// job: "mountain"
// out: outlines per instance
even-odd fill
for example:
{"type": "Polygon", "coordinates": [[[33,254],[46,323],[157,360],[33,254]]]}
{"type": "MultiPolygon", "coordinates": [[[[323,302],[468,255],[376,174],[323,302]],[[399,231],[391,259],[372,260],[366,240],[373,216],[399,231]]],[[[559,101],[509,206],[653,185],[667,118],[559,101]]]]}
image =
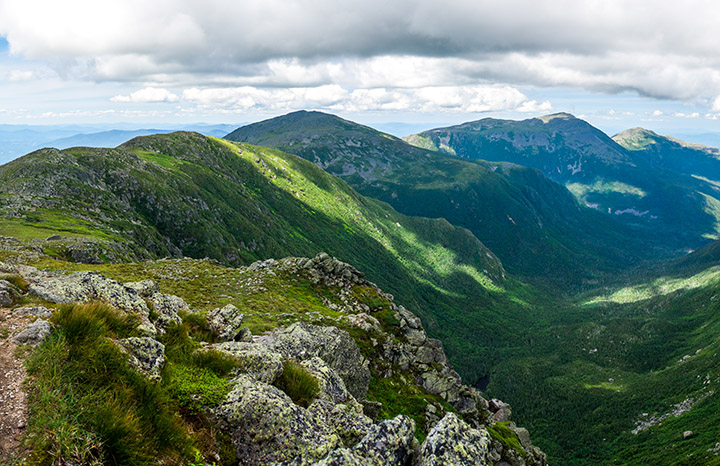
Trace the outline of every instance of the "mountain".
{"type": "Polygon", "coordinates": [[[166,257],[208,257],[229,265],[244,265],[256,260],[293,255],[313,256],[322,250],[362,267],[370,279],[392,292],[400,302],[422,317],[431,336],[445,338],[448,355],[462,376],[473,383],[490,369],[494,354],[522,339],[536,317],[530,310],[539,295],[507,274],[501,262],[470,232],[440,219],[417,218],[400,214],[386,204],[360,195],[343,182],[301,158],[274,150],[205,137],[196,133],[177,133],[137,138],[115,149],[76,148],[63,150],[43,149],[0,167],[0,232],[28,243],[23,249],[11,242],[16,260],[30,261],[40,251],[68,261],[91,263],[136,261],[166,257]]]}
{"type": "Polygon", "coordinates": [[[222,137],[232,128],[228,129],[231,125],[188,125],[173,129],[146,129],[124,130],[115,129],[106,131],[76,134],[72,136],[54,140],[45,143],[45,147],[52,147],[60,149],[75,147],[114,147],[124,143],[136,137],[170,133],[180,130],[189,131],[195,131],[207,136],[222,137]]]}
{"type": "Polygon", "coordinates": [[[662,136],[649,130],[641,128],[633,128],[614,135],[612,139],[635,156],[641,156],[653,167],[697,177],[705,177],[711,180],[720,180],[720,149],[713,147],[690,143],[667,136],[662,136]]]}
{"type": "Polygon", "coordinates": [[[520,121],[485,119],[450,127],[429,130],[405,139],[418,146],[453,154],[462,158],[512,162],[539,169],[548,177],[565,185],[583,204],[613,215],[628,224],[644,228],[647,234],[655,235],[667,248],[679,250],[698,247],[720,237],[720,192],[712,181],[717,173],[711,156],[707,155],[709,149],[664,139],[662,148],[636,131],[618,135],[614,140],[584,121],[564,113],[520,121]],[[697,155],[680,163],[680,152],[697,155]],[[672,147],[676,156],[665,150],[672,147]]]}
{"type": "Polygon", "coordinates": [[[579,205],[563,187],[547,179],[537,171],[510,164],[465,160],[412,146],[397,138],[335,116],[317,112],[297,112],[239,128],[228,135],[226,139],[272,147],[301,156],[346,181],[362,194],[383,200],[404,214],[446,219],[452,224],[468,228],[503,261],[508,270],[541,286],[582,286],[583,281],[591,283],[608,270],[629,264],[640,257],[652,257],[655,253],[651,238],[642,243],[635,242],[636,234],[614,220],[579,205]]]}
{"type": "Polygon", "coordinates": [[[165,123],[157,129],[137,128],[136,124],[116,123],[112,125],[102,124],[64,125],[0,125],[0,164],[6,163],[16,158],[35,150],[46,147],[52,147],[61,149],[80,146],[91,147],[114,147],[138,136],[172,132],[181,130],[198,132],[207,136],[222,137],[238,125],[198,123],[194,124],[182,124],[168,127],[165,123]]]}

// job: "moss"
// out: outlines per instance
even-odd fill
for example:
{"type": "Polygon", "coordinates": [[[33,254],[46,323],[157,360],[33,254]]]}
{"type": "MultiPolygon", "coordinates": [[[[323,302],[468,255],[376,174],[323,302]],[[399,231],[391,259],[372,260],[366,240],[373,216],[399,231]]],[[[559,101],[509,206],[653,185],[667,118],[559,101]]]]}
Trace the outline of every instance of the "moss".
{"type": "Polygon", "coordinates": [[[163,379],[169,393],[179,406],[187,410],[189,414],[199,414],[205,406],[216,406],[221,403],[224,398],[231,389],[232,385],[229,380],[219,376],[212,370],[207,368],[180,364],[169,364],[165,371],[163,379]]]}
{"type": "Polygon", "coordinates": [[[275,386],[282,390],[299,406],[308,407],[312,401],[319,393],[319,386],[317,381],[304,366],[291,360],[285,360],[283,363],[283,370],[281,374],[274,383],[275,386]]]}
{"type": "Polygon", "coordinates": [[[497,422],[489,427],[488,430],[492,438],[500,442],[503,446],[505,448],[514,450],[524,458],[526,456],[526,452],[522,447],[516,433],[508,427],[508,422],[497,422]]]}

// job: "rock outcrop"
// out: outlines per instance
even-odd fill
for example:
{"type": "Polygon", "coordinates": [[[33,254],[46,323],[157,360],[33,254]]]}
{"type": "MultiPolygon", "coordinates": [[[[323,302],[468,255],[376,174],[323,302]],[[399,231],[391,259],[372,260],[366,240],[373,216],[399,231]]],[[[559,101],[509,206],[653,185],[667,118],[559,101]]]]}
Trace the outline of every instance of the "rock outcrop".
{"type": "MultiPolygon", "coordinates": [[[[475,389],[464,385],[448,362],[441,342],[427,335],[419,318],[392,299],[353,267],[322,253],[315,257],[260,261],[242,270],[253,276],[248,285],[262,291],[263,278],[311,281],[335,325],[318,325],[300,320],[254,336],[243,325],[244,316],[232,303],[206,313],[208,326],[217,336],[217,343],[202,343],[197,351],[216,350],[236,359],[236,368],[230,377],[229,391],[221,402],[201,407],[206,417],[231,438],[240,465],[317,466],[363,465],[392,466],[477,465],[545,466],[545,455],[531,444],[527,430],[516,427],[510,420],[511,407],[499,400],[486,401],[475,389]],[[319,391],[308,404],[298,405],[276,385],[289,361],[299,364],[317,383],[319,391]],[[399,391],[403,385],[412,386],[422,406],[411,413],[388,412],[383,399],[370,385],[373,379],[391,379],[399,391]],[[417,428],[428,434],[421,446],[415,438],[417,428]]],[[[165,347],[159,341],[168,325],[182,321],[180,314],[194,312],[181,297],[163,294],[156,282],[148,280],[123,284],[91,272],[63,274],[40,271],[30,267],[17,267],[18,271],[29,284],[29,292],[53,303],[103,301],[120,310],[140,316],[139,336],[116,341],[127,354],[130,364],[150,379],[161,380],[165,347]]],[[[53,330],[47,321],[39,319],[28,327],[24,343],[37,344],[53,330]]],[[[21,312],[42,317],[52,312],[43,308],[29,308],[21,312]]]]}

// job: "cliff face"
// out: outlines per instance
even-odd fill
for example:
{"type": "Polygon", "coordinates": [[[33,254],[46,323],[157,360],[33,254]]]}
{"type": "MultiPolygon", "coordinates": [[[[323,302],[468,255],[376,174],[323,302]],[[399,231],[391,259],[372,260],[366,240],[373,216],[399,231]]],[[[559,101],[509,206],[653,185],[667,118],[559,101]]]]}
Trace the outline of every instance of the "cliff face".
{"type": "MultiPolygon", "coordinates": [[[[474,389],[465,385],[448,363],[441,341],[427,337],[420,320],[351,266],[322,253],[313,258],[288,258],[258,262],[235,271],[243,278],[234,283],[255,301],[264,296],[265,316],[240,303],[218,303],[211,311],[192,309],[182,297],[164,293],[156,281],[146,280],[122,283],[94,272],[57,273],[19,265],[1,264],[5,274],[23,278],[26,292],[15,287],[10,300],[43,300],[52,314],[59,303],[102,301],[126,315],[138,316],[132,336],[114,339],[134,368],[161,387],[177,371],[171,334],[187,322],[202,322],[210,337],[193,336],[196,344],[193,355],[222,354],[233,360],[233,369],[224,382],[223,396],[213,400],[190,392],[197,413],[230,440],[237,462],[244,465],[407,465],[476,464],[545,465],[545,455],[531,444],[528,432],[510,421],[510,406],[498,400],[488,401],[474,389]],[[289,371],[305,374],[316,388],[308,398],[299,400],[288,381],[289,371]],[[314,311],[297,312],[292,300],[312,298],[319,302],[314,311]],[[301,283],[307,293],[300,298],[294,297],[291,286],[301,283]],[[271,295],[280,301],[266,300],[271,295]]],[[[162,261],[166,276],[171,268],[175,280],[198,270],[198,261],[162,261]]],[[[33,325],[53,328],[50,338],[44,333],[32,341],[52,340],[53,334],[67,332],[55,315],[47,326],[38,318],[33,325]]],[[[204,452],[206,459],[220,453],[204,452]]],[[[130,265],[141,269],[148,264],[130,265]]]]}

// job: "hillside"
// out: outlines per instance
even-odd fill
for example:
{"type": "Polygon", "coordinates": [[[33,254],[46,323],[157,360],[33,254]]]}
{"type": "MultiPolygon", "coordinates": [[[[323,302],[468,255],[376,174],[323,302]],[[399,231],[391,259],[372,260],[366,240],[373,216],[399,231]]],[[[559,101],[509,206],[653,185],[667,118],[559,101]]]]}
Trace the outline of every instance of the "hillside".
{"type": "Polygon", "coordinates": [[[616,136],[617,142],[584,121],[565,113],[520,121],[485,119],[450,127],[431,130],[406,138],[412,144],[465,158],[510,162],[539,169],[548,177],[563,184],[585,205],[609,214],[627,224],[642,227],[648,235],[654,235],[668,249],[693,249],[720,237],[720,194],[712,181],[718,172],[707,150],[665,139],[666,145],[649,144],[647,138],[633,142],[632,132],[616,136]],[[688,151],[705,154],[691,159],[685,157],[688,151]],[[683,148],[685,155],[666,150],[683,148]],[[629,141],[625,148],[618,142],[629,141]]]}
{"type": "Polygon", "coordinates": [[[14,283],[0,282],[6,301],[0,302],[3,359],[7,349],[23,356],[30,379],[26,384],[29,417],[12,426],[0,421],[0,459],[13,464],[97,464],[135,466],[158,464],[273,465],[315,465],[428,466],[436,464],[505,464],[545,466],[545,455],[531,444],[529,433],[512,422],[510,406],[498,400],[487,400],[471,387],[464,386],[448,362],[441,342],[427,337],[420,320],[351,266],[322,253],[313,258],[272,259],[241,268],[226,268],[205,260],[179,259],[103,266],[68,264],[45,258],[50,267],[70,267],[81,271],[66,273],[0,262],[0,274],[14,283]],[[9,453],[4,447],[18,431],[26,433],[23,444],[9,453]]]}
{"type": "Polygon", "coordinates": [[[313,256],[322,250],[362,267],[370,279],[394,294],[399,301],[422,317],[431,336],[445,340],[450,359],[464,378],[473,382],[488,372],[496,353],[520,341],[537,318],[533,303],[545,299],[509,276],[495,255],[466,230],[453,226],[446,221],[411,217],[399,214],[386,204],[363,197],[342,182],[300,158],[269,149],[215,139],[189,132],[138,138],[116,149],[77,148],[60,151],[49,149],[30,154],[0,168],[0,234],[22,240],[22,248],[15,242],[7,242],[5,256],[33,262],[40,251],[65,260],[88,263],[121,262],[167,257],[208,257],[229,265],[244,265],[256,260],[293,255],[313,256]]]}
{"type": "Polygon", "coordinates": [[[509,271],[540,286],[569,287],[576,288],[595,281],[608,271],[654,255],[652,240],[640,242],[635,233],[615,221],[579,205],[563,187],[545,178],[537,171],[505,163],[467,161],[414,147],[397,138],[335,116],[317,112],[297,112],[239,128],[225,138],[276,148],[301,156],[346,181],[361,193],[387,202],[402,213],[434,218],[444,218],[454,225],[468,228],[501,259],[509,271]]]}
{"type": "Polygon", "coordinates": [[[720,328],[718,296],[720,289],[720,272],[716,255],[717,245],[713,244],[679,260],[674,260],[656,268],[653,275],[630,276],[632,283],[581,296],[558,307],[546,327],[534,334],[532,339],[495,366],[488,379],[487,394],[501,396],[516,408],[518,420],[538,437],[538,442],[554,463],[566,465],[604,464],[613,465],[633,465],[656,464],[678,465],[719,464],[717,439],[720,434],[720,366],[717,355],[720,350],[720,328]]]}

